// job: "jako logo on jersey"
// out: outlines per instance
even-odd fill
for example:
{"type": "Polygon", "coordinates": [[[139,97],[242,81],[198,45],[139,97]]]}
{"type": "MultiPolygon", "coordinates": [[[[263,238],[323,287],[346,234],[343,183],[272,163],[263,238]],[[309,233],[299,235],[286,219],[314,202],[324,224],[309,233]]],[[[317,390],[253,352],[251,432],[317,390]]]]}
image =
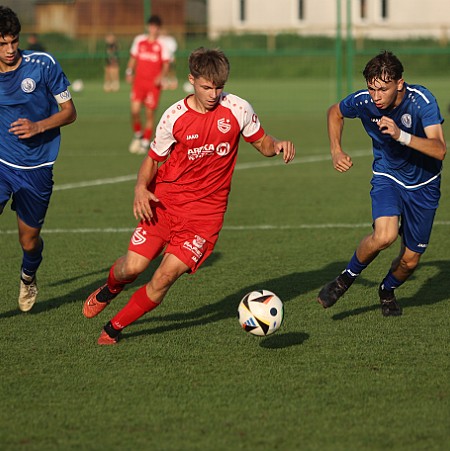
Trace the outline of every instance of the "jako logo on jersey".
{"type": "Polygon", "coordinates": [[[412,127],[412,118],[410,114],[404,114],[403,116],[402,114],[401,121],[402,123],[405,127],[410,128],[412,127]]]}
{"type": "Polygon", "coordinates": [[[146,240],[145,233],[146,235],[146,232],[142,232],[142,227],[137,227],[134,232],[132,237],[131,241],[133,245],[139,245],[143,244],[146,240]]]}
{"type": "Polygon", "coordinates": [[[199,135],[197,134],[189,134],[191,135],[187,135],[186,140],[191,140],[198,139],[199,137],[199,135]]]}
{"type": "Polygon", "coordinates": [[[219,119],[217,123],[218,129],[220,132],[224,133],[224,134],[229,132],[231,128],[230,120],[229,119],[221,118],[223,119],[219,119]]]}
{"type": "Polygon", "coordinates": [[[36,83],[33,79],[29,78],[27,78],[23,80],[21,84],[21,89],[26,93],[30,93],[34,91],[36,87],[36,83]]]}

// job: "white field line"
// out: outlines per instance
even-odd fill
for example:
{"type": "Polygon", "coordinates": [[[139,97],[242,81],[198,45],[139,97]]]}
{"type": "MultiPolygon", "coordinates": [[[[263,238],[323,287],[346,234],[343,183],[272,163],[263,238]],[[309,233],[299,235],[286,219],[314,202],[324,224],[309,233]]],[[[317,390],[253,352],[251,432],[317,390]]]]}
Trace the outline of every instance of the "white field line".
{"type": "MultiPolygon", "coordinates": [[[[262,231],[281,230],[294,230],[329,229],[337,229],[341,228],[346,229],[367,228],[371,228],[371,223],[357,223],[353,224],[339,223],[330,223],[328,224],[309,224],[287,225],[257,225],[239,226],[225,225],[222,230],[229,231],[245,231],[258,230],[262,231]]],[[[57,229],[47,229],[43,228],[42,234],[95,234],[118,233],[132,233],[135,228],[88,228],[66,229],[59,228],[57,229]]],[[[17,234],[17,229],[12,230],[0,230],[0,235],[4,235],[17,234]]],[[[433,226],[450,226],[450,221],[435,221],[433,226]]]]}
{"type": "MultiPolygon", "coordinates": [[[[138,173],[134,174],[110,178],[100,179],[89,181],[63,184],[54,186],[53,191],[59,191],[80,188],[95,186],[100,186],[108,184],[113,184],[137,180],[136,179],[138,173]]],[[[266,159],[262,161],[247,163],[241,163],[236,165],[235,170],[240,170],[260,168],[270,166],[276,166],[285,165],[281,158],[277,160],[266,159]]],[[[320,155],[297,158],[289,164],[303,164],[326,161],[331,159],[330,155],[320,155]]],[[[372,155],[372,151],[362,150],[358,151],[352,152],[351,157],[363,157],[372,155]]]]}
{"type": "MultiPolygon", "coordinates": [[[[354,224],[338,223],[331,223],[327,224],[309,224],[287,225],[259,225],[239,226],[225,225],[222,230],[236,231],[259,230],[280,230],[323,229],[345,228],[350,229],[371,227],[371,223],[358,223],[354,224]]],[[[55,185],[54,190],[64,190],[118,183],[135,180],[136,174],[131,175],[66,184],[59,185],[55,185]]],[[[133,232],[135,228],[89,228],[67,229],[47,229],[43,228],[43,233],[48,234],[64,234],[129,233],[133,232]]],[[[280,160],[275,161],[265,160],[260,162],[245,163],[237,164],[235,170],[250,169],[285,164],[280,160]]],[[[330,160],[330,155],[319,155],[315,156],[300,157],[289,164],[301,164],[319,162],[330,160]]],[[[371,155],[372,151],[362,150],[353,152],[351,157],[363,157],[371,155]]],[[[17,234],[17,229],[12,230],[0,230],[0,235],[17,234]]],[[[435,221],[433,225],[442,226],[450,226],[450,221],[435,221]]]]}

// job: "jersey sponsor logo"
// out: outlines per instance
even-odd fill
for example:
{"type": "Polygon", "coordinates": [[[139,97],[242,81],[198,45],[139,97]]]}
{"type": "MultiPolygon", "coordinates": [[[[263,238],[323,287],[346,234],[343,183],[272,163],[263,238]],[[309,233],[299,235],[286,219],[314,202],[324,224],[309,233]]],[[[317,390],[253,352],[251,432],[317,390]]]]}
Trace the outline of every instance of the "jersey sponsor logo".
{"type": "Polygon", "coordinates": [[[21,89],[26,93],[30,93],[34,91],[36,87],[36,82],[32,79],[30,78],[26,78],[22,81],[21,85],[21,89]]]}
{"type": "Polygon", "coordinates": [[[231,148],[230,143],[226,142],[222,142],[216,146],[213,144],[206,144],[202,146],[194,148],[188,149],[188,160],[194,160],[208,156],[212,156],[212,155],[216,154],[220,156],[225,156],[229,153],[231,148]]]}
{"type": "Polygon", "coordinates": [[[411,128],[412,126],[412,118],[410,114],[403,114],[401,117],[401,121],[404,126],[408,128],[411,128]]]}
{"type": "Polygon", "coordinates": [[[186,140],[191,140],[198,139],[199,137],[199,135],[197,134],[189,134],[188,136],[187,134],[186,140]]]}
{"type": "Polygon", "coordinates": [[[139,245],[143,244],[146,240],[146,232],[142,230],[142,227],[137,227],[135,230],[131,239],[132,244],[135,245],[139,245]]]}
{"type": "Polygon", "coordinates": [[[230,120],[228,119],[222,118],[217,121],[218,130],[224,134],[229,132],[231,128],[230,120]]]}
{"type": "Polygon", "coordinates": [[[220,156],[226,156],[230,151],[230,147],[231,149],[230,143],[226,142],[224,143],[220,143],[216,148],[216,153],[220,156]]]}
{"type": "Polygon", "coordinates": [[[205,239],[197,235],[196,234],[194,238],[191,243],[190,241],[185,241],[183,245],[184,248],[188,250],[193,254],[191,258],[192,258],[193,261],[198,262],[199,260],[203,255],[202,248],[206,241],[205,239]]]}

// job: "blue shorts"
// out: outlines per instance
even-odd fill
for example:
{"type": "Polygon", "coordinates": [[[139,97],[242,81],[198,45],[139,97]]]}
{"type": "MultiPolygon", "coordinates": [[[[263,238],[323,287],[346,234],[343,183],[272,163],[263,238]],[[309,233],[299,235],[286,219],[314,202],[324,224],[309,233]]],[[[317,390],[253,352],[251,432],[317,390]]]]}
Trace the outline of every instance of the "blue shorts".
{"type": "Polygon", "coordinates": [[[389,178],[382,176],[376,176],[371,180],[372,188],[371,192],[372,204],[372,216],[373,220],[383,216],[399,216],[401,220],[400,234],[406,247],[411,250],[420,254],[424,253],[429,243],[433,223],[440,196],[440,178],[418,189],[412,190],[406,189],[389,178]]]}
{"type": "Polygon", "coordinates": [[[0,214],[2,213],[5,206],[11,197],[12,199],[11,209],[15,211],[20,219],[26,224],[31,227],[40,229],[43,225],[52,192],[53,184],[53,171],[52,167],[43,167],[35,169],[26,170],[13,168],[0,162],[0,214]]]}

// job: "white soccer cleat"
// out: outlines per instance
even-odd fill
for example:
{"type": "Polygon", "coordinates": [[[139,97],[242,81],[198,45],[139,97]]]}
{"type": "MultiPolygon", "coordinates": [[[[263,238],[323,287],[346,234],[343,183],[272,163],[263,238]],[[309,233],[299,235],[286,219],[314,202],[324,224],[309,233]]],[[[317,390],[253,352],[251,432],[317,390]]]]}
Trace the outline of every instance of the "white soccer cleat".
{"type": "Polygon", "coordinates": [[[130,144],[129,148],[129,152],[133,154],[139,154],[141,151],[142,146],[140,138],[133,138],[133,139],[130,144]]]}
{"type": "Polygon", "coordinates": [[[36,301],[38,290],[36,277],[33,278],[28,276],[22,275],[20,283],[20,289],[19,296],[18,300],[19,308],[22,312],[27,312],[32,309],[36,301]],[[30,283],[25,283],[24,280],[28,282],[28,278],[30,283]]]}

